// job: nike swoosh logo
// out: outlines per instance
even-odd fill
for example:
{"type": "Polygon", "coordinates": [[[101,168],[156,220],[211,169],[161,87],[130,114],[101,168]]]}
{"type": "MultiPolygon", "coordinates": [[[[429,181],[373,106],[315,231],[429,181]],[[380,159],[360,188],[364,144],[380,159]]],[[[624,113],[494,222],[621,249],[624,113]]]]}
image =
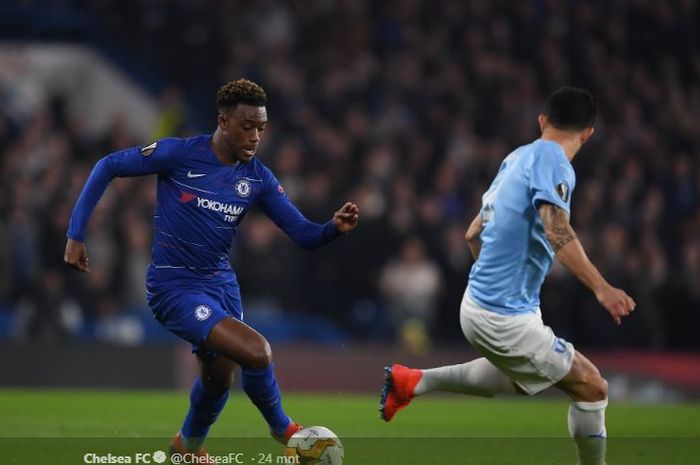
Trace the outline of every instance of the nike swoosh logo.
{"type": "Polygon", "coordinates": [[[197,178],[201,177],[206,176],[206,173],[198,174],[194,174],[190,171],[188,171],[187,176],[189,178],[197,178]]]}

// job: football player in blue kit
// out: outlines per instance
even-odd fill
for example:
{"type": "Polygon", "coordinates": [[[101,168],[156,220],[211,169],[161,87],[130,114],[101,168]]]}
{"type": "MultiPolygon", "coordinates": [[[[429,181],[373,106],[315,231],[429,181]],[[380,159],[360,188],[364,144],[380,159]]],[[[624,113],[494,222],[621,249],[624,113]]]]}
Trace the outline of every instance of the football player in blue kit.
{"type": "Polygon", "coordinates": [[[218,124],[214,133],[184,139],[166,138],[145,146],[129,148],[110,154],[98,161],[87,180],[70,219],[64,261],[78,271],[90,272],[85,244],[86,230],[92,212],[112,178],[157,174],[157,200],[153,221],[152,261],[148,268],[146,278],[148,303],[158,321],[170,331],[191,343],[202,368],[190,393],[190,407],[182,427],[173,440],[170,450],[207,457],[201,444],[226,403],[236,364],[242,368],[242,387],[269,425],[271,436],[283,443],[301,427],[285,414],[274,370],[270,345],[264,337],[244,323],[241,297],[236,275],[229,262],[229,251],[238,227],[245,215],[256,205],[280,228],[304,249],[314,249],[352,231],[358,225],[359,209],[353,202],[345,203],[326,224],[316,224],[306,219],[290,201],[273,173],[254,156],[267,126],[266,94],[259,85],[243,78],[223,85],[217,93],[218,124]]]}
{"type": "Polygon", "coordinates": [[[570,343],[556,336],[541,318],[539,292],[555,256],[576,278],[589,288],[616,324],[633,311],[637,303],[623,291],[609,284],[588,258],[569,221],[571,200],[576,180],[571,161],[593,134],[597,107],[590,92],[566,86],[550,96],[543,114],[538,118],[542,138],[516,149],[504,159],[490,187],[483,196],[481,209],[467,230],[466,239],[474,259],[460,311],[460,324],[466,338],[482,357],[463,364],[420,370],[396,364],[385,369],[385,382],[380,401],[380,417],[388,422],[415,397],[436,391],[446,391],[485,397],[506,393],[533,395],[551,386],[559,388],[571,398],[568,416],[569,433],[577,442],[580,465],[604,465],[606,443],[605,412],[609,386],[596,367],[570,343]]]}

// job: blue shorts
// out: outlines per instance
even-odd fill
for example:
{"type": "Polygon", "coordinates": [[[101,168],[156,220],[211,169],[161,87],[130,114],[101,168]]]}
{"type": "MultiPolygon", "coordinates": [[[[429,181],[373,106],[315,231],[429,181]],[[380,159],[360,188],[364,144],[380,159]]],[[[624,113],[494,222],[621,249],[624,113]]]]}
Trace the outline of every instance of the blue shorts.
{"type": "Polygon", "coordinates": [[[212,352],[204,352],[201,347],[215,325],[225,318],[233,318],[242,321],[243,313],[239,286],[236,282],[223,284],[216,287],[205,287],[181,285],[165,290],[160,288],[157,292],[147,292],[147,302],[157,320],[167,329],[179,337],[189,341],[192,345],[192,352],[206,358],[212,358],[219,354],[212,352]]]}

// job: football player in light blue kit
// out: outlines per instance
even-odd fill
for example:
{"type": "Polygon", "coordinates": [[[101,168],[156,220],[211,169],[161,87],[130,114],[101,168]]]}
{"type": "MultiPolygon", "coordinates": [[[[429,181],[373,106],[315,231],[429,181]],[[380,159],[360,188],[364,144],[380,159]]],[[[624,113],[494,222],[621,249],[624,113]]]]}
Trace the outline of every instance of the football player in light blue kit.
{"type": "Polygon", "coordinates": [[[173,452],[199,455],[196,463],[214,463],[201,446],[210,428],[225,405],[236,364],[242,368],[242,387],[268,423],[272,436],[284,444],[300,427],[283,411],[281,396],[275,376],[270,346],[265,338],[243,322],[243,312],[238,282],[229,262],[229,251],[239,225],[249,210],[257,205],[283,230],[302,247],[312,249],[327,243],[354,229],[358,223],[360,209],[349,201],[324,224],[316,224],[306,219],[289,200],[276,177],[255,155],[267,124],[266,95],[263,89],[251,81],[240,79],[223,85],[217,94],[218,124],[214,133],[185,139],[167,138],[145,146],[120,150],[101,159],[94,167],[75,206],[70,222],[64,259],[67,264],[83,272],[89,271],[85,242],[87,226],[91,213],[113,177],[158,174],[157,201],[153,223],[154,233],[152,259],[146,278],[148,303],[158,321],[175,334],[192,343],[201,367],[201,373],[195,382],[190,395],[190,408],[180,431],[175,437],[171,446],[173,452]]]}
{"type": "Polygon", "coordinates": [[[592,136],[596,110],[594,99],[586,90],[564,87],[549,97],[544,114],[539,116],[541,138],[514,151],[504,159],[494,180],[482,199],[482,207],[465,234],[474,259],[460,313],[461,327],[467,339],[483,357],[465,364],[422,370],[409,368],[396,364],[385,369],[385,383],[380,402],[382,419],[389,421],[416,396],[435,391],[447,391],[487,397],[502,393],[534,394],[554,385],[572,398],[568,416],[569,431],[577,442],[580,464],[605,464],[605,409],[607,405],[607,383],[595,366],[568,342],[555,336],[551,329],[543,324],[539,307],[540,289],[555,257],[595,294],[596,298],[617,324],[634,309],[635,303],[625,292],[610,285],[589,260],[569,222],[571,199],[576,180],[571,161],[585,142],[592,136]]]}

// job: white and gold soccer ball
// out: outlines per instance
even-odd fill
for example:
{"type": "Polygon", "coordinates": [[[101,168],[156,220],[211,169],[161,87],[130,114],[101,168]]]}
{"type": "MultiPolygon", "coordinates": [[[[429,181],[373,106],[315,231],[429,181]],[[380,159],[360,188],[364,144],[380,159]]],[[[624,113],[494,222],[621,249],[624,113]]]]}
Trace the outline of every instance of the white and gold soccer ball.
{"type": "Polygon", "coordinates": [[[342,444],[337,435],[327,428],[320,426],[312,426],[301,429],[289,438],[285,451],[286,457],[296,457],[295,462],[286,462],[304,465],[342,465],[344,456],[344,450],[342,444]]]}

